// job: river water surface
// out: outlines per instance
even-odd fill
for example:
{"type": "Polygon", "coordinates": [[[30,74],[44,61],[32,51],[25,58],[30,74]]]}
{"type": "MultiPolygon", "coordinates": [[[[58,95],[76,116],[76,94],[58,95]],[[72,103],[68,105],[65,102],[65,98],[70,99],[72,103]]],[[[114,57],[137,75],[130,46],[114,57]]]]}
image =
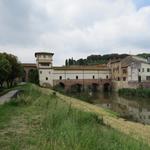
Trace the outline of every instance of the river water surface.
{"type": "Polygon", "coordinates": [[[102,107],[106,109],[108,109],[118,113],[119,115],[120,116],[128,120],[134,121],[135,122],[139,122],[145,124],[150,124],[150,99],[144,99],[132,98],[128,98],[120,97],[118,94],[114,93],[93,93],[90,99],[90,102],[95,105],[102,107]]]}

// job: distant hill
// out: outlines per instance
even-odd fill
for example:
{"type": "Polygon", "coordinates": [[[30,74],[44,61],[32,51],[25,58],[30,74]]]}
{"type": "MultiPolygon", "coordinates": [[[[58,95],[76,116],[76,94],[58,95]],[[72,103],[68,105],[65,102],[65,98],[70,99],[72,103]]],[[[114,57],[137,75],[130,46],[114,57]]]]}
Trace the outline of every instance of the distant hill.
{"type": "MultiPolygon", "coordinates": [[[[75,60],[72,58],[66,59],[65,64],[66,66],[77,65],[91,65],[102,64],[109,63],[107,62],[111,59],[115,59],[122,58],[120,59],[127,57],[125,56],[130,56],[127,54],[108,54],[104,55],[91,55],[86,58],[85,59],[81,58],[77,60],[75,60]]],[[[146,53],[144,53],[136,55],[143,58],[146,58],[146,60],[149,56],[150,58],[150,54],[146,53]]]]}
{"type": "Polygon", "coordinates": [[[136,55],[146,59],[149,57],[150,57],[150,53],[144,53],[136,55]]]}

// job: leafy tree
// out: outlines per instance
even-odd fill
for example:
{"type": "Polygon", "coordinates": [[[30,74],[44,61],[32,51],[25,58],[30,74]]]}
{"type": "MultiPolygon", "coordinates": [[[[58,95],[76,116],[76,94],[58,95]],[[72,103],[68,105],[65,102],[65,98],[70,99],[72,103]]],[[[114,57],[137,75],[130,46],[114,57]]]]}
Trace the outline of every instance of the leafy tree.
{"type": "Polygon", "coordinates": [[[3,53],[3,54],[7,60],[8,60],[11,65],[11,71],[8,78],[7,82],[7,86],[10,87],[12,87],[14,84],[15,79],[21,77],[23,72],[23,68],[20,62],[19,62],[17,57],[11,54],[3,53]]]}
{"type": "Polygon", "coordinates": [[[1,87],[5,81],[6,83],[7,81],[7,87],[12,87],[14,84],[16,79],[22,76],[23,71],[23,67],[19,61],[18,61],[17,57],[11,54],[4,53],[0,53],[0,60],[1,68],[0,72],[1,76],[1,87]]]}
{"type": "Polygon", "coordinates": [[[0,87],[3,87],[3,83],[7,80],[10,74],[11,70],[11,66],[8,60],[1,54],[0,55],[0,87]]]}

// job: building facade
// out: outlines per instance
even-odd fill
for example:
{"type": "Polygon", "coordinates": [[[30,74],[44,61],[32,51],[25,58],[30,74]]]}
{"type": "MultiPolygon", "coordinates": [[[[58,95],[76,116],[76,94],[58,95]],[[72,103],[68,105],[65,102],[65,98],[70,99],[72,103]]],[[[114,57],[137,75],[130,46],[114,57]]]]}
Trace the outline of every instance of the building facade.
{"type": "Polygon", "coordinates": [[[98,89],[107,89],[111,87],[115,90],[117,90],[123,88],[134,88],[143,87],[150,88],[150,61],[147,60],[136,56],[128,56],[122,59],[112,60],[110,60],[108,64],[89,66],[65,66],[59,67],[53,66],[53,53],[37,52],[39,53],[35,53],[36,60],[36,64],[39,72],[39,78],[40,84],[41,86],[50,87],[54,87],[58,85],[60,85],[66,89],[70,89],[73,85],[77,85],[83,88],[85,88],[93,86],[98,89]]]}
{"type": "Polygon", "coordinates": [[[126,58],[117,60],[112,60],[108,63],[108,67],[111,69],[112,77],[113,84],[115,89],[126,88],[133,88],[144,87],[149,88],[150,86],[150,62],[146,59],[141,58],[136,56],[127,56],[126,58]]]}
{"type": "Polygon", "coordinates": [[[101,89],[110,88],[111,84],[111,72],[107,65],[89,66],[78,66],[64,67],[66,66],[58,67],[54,67],[52,64],[52,58],[54,54],[52,53],[47,53],[41,52],[43,53],[35,53],[36,60],[37,64],[37,67],[39,71],[39,77],[40,85],[42,86],[46,86],[53,87],[60,84],[60,85],[64,86],[65,89],[69,89],[70,88],[74,85],[76,85],[86,88],[89,86],[94,86],[98,89],[101,89]]]}

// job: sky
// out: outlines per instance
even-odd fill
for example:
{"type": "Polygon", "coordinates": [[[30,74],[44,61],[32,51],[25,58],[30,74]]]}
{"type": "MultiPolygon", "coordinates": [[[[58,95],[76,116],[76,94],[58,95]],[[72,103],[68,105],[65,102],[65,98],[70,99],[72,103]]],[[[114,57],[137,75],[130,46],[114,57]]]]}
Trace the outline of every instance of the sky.
{"type": "Polygon", "coordinates": [[[55,54],[53,59],[55,65],[63,65],[66,58],[70,58],[73,57],[74,59],[85,58],[89,55],[94,54],[122,53],[133,54],[141,53],[145,52],[150,53],[150,0],[37,0],[0,0],[0,52],[4,52],[11,53],[17,56],[22,63],[35,63],[34,52],[52,52],[55,54]]]}

